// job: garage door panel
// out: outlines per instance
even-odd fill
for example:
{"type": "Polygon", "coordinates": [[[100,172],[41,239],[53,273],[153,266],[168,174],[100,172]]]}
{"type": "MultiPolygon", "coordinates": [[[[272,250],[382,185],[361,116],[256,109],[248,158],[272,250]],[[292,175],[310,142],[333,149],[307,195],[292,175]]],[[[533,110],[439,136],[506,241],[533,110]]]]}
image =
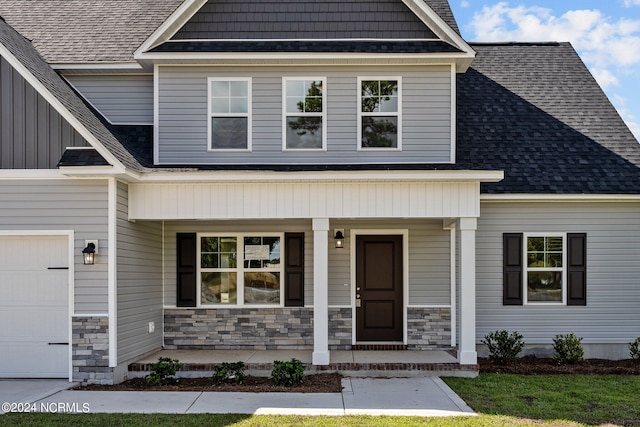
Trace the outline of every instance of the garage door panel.
{"type": "Polygon", "coordinates": [[[50,269],[55,268],[68,267],[68,239],[63,236],[0,236],[0,377],[27,378],[55,378],[68,376],[69,346],[68,270],[50,269]],[[67,345],[50,345],[50,343],[58,344],[62,343],[67,345]]]}

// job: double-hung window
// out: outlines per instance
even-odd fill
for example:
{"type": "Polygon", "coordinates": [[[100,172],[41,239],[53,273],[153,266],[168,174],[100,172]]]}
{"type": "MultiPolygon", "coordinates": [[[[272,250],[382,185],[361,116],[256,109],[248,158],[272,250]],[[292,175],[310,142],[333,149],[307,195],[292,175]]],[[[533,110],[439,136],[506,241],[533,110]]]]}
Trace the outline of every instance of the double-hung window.
{"type": "Polygon", "coordinates": [[[326,78],[310,78],[284,77],[283,85],[283,150],[326,150],[326,128],[327,124],[326,115],[326,78]]]}
{"type": "Polygon", "coordinates": [[[402,150],[401,87],[401,77],[379,78],[358,77],[358,150],[402,150]]]}
{"type": "Polygon", "coordinates": [[[526,248],[525,281],[526,286],[525,303],[557,303],[562,304],[566,303],[566,283],[567,279],[566,266],[566,249],[565,236],[561,234],[526,234],[524,237],[526,248]]]}
{"type": "Polygon", "coordinates": [[[208,78],[209,94],[208,100],[209,108],[209,150],[222,151],[251,151],[251,78],[208,78]]]}
{"type": "Polygon", "coordinates": [[[282,284],[283,270],[281,242],[283,241],[281,234],[199,234],[198,244],[199,262],[200,306],[282,305],[283,297],[283,288],[282,284]]]}

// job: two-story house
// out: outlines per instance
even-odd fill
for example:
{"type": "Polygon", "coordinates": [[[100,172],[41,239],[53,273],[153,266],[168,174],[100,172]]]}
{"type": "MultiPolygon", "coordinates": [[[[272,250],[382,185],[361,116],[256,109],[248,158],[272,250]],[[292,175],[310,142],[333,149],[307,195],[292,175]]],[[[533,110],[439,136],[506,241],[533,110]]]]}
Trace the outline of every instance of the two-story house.
{"type": "Polygon", "coordinates": [[[628,343],[640,334],[640,146],[568,43],[469,44],[462,38],[446,0],[303,1],[297,0],[203,0],[35,1],[25,8],[22,1],[4,0],[0,3],[0,286],[0,377],[61,377],[88,382],[118,382],[126,375],[128,363],[160,349],[251,349],[310,350],[314,365],[330,365],[332,349],[456,350],[458,364],[475,366],[481,337],[497,329],[518,330],[537,352],[549,347],[555,334],[573,332],[582,337],[589,357],[623,358],[628,343]]]}

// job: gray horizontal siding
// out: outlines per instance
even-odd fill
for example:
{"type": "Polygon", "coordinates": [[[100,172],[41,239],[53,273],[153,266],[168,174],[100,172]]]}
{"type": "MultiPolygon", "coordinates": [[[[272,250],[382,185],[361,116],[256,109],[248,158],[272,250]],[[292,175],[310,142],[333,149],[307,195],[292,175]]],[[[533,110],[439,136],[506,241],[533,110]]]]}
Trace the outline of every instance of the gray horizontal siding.
{"type": "Polygon", "coordinates": [[[118,364],[162,347],[163,306],[162,283],[162,225],[157,222],[144,222],[132,223],[128,221],[128,186],[124,183],[119,182],[117,188],[117,288],[118,364]],[[155,322],[155,332],[148,333],[148,322],[155,322]]]}
{"type": "MultiPolygon", "coordinates": [[[[351,304],[351,287],[349,238],[351,229],[409,229],[409,303],[413,305],[450,305],[450,259],[449,232],[442,230],[441,221],[331,221],[331,228],[345,228],[347,236],[346,248],[336,250],[331,237],[329,243],[329,304],[335,306],[347,306],[351,304]]],[[[165,222],[164,249],[165,257],[164,284],[165,306],[176,306],[176,248],[175,235],[179,232],[295,232],[305,232],[305,305],[313,305],[313,232],[309,221],[266,221],[258,223],[254,222],[227,221],[218,223],[210,222],[165,222]]]]}
{"type": "Polygon", "coordinates": [[[108,250],[108,188],[106,180],[0,180],[0,230],[73,230],[75,234],[74,252],[75,274],[74,300],[76,314],[99,314],[108,312],[108,286],[107,282],[108,250]],[[96,257],[96,265],[83,265],[82,251],[86,239],[99,240],[99,253],[96,257]]]}
{"type": "Polygon", "coordinates": [[[87,142],[72,127],[4,58],[0,58],[0,169],[48,169],[55,168],[66,147],[88,146],[87,142]]]}
{"type": "Polygon", "coordinates": [[[153,76],[147,75],[66,75],[65,77],[76,89],[84,97],[104,116],[113,124],[153,124],[153,76]]]}
{"type": "Polygon", "coordinates": [[[483,202],[477,234],[477,342],[487,333],[499,329],[516,330],[523,334],[525,342],[532,344],[550,344],[556,334],[573,332],[584,338],[584,344],[603,343],[628,343],[640,334],[640,281],[640,203],[493,203],[483,202]],[[587,232],[587,306],[502,306],[502,236],[502,232],[587,232]]]}
{"type": "Polygon", "coordinates": [[[346,2],[342,0],[319,1],[282,0],[265,2],[260,0],[223,0],[207,2],[174,37],[174,39],[313,39],[352,38],[436,38],[435,34],[410,11],[402,2],[393,0],[353,0],[346,2]]]}
{"type": "Polygon", "coordinates": [[[165,164],[285,164],[289,163],[320,164],[447,162],[451,155],[451,89],[450,68],[445,66],[393,68],[378,67],[358,68],[354,67],[300,68],[293,67],[258,70],[254,68],[232,68],[223,70],[211,67],[167,67],[159,67],[159,162],[165,164]],[[403,150],[399,152],[385,152],[357,151],[357,76],[365,77],[402,76],[403,117],[403,150]],[[253,149],[251,153],[208,152],[207,78],[237,76],[252,77],[253,101],[253,149]],[[327,152],[282,152],[282,80],[283,76],[306,77],[327,77],[327,152]]]}

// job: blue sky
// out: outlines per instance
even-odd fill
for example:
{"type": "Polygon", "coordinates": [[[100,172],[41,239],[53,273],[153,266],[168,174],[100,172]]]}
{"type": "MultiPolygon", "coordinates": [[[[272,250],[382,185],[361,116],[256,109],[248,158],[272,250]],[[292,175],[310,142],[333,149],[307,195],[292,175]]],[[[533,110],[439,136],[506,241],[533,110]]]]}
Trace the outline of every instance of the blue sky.
{"type": "Polygon", "coordinates": [[[468,41],[570,41],[576,49],[636,137],[640,141],[640,0],[449,0],[463,36],[468,41]]]}

